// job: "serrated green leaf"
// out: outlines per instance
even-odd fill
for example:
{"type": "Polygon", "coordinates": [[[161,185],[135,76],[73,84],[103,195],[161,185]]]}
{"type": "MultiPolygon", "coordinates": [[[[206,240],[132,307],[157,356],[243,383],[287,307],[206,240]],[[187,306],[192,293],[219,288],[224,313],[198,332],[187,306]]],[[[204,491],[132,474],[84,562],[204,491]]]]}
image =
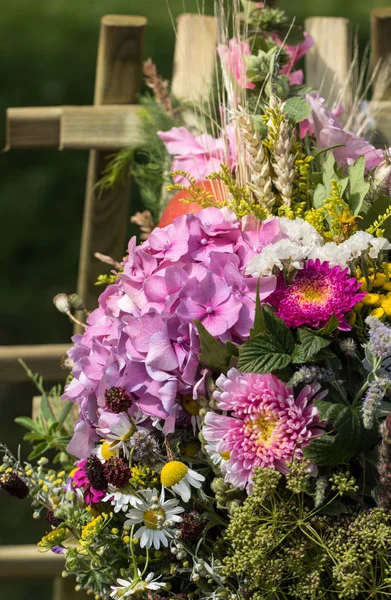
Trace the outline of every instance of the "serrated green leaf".
{"type": "Polygon", "coordinates": [[[331,340],[322,337],[313,332],[303,328],[298,328],[298,336],[300,341],[300,345],[295,347],[294,353],[292,355],[293,362],[298,363],[302,363],[310,361],[315,358],[317,354],[331,343],[331,340]]]}
{"type": "Polygon", "coordinates": [[[201,352],[198,357],[201,364],[209,368],[213,371],[222,372],[226,373],[230,357],[226,347],[223,343],[210,334],[200,321],[195,320],[195,324],[199,335],[201,348],[201,352]]]}
{"type": "Polygon", "coordinates": [[[295,123],[299,123],[304,120],[308,118],[311,114],[311,107],[305,99],[298,96],[289,98],[286,102],[283,109],[289,119],[295,123]]]}
{"type": "Polygon", "coordinates": [[[36,446],[33,450],[28,457],[28,460],[32,460],[45,453],[49,448],[49,444],[46,443],[48,442],[42,442],[36,446]]]}
{"type": "Polygon", "coordinates": [[[350,458],[359,453],[365,452],[365,449],[374,443],[375,439],[372,433],[364,429],[363,425],[361,412],[359,407],[347,406],[340,404],[323,401],[316,401],[315,404],[322,420],[327,420],[333,425],[334,429],[332,433],[325,433],[316,439],[312,441],[310,445],[304,449],[305,456],[319,466],[326,466],[333,467],[337,465],[346,463],[350,458]]]}
{"type": "Polygon", "coordinates": [[[35,421],[29,417],[25,417],[21,416],[22,417],[16,417],[14,420],[16,423],[26,428],[36,432],[39,433],[43,433],[43,431],[35,421]]]}
{"type": "Polygon", "coordinates": [[[294,343],[294,338],[290,329],[283,320],[276,316],[270,307],[264,305],[263,312],[264,322],[266,331],[270,336],[272,338],[278,342],[285,353],[289,354],[293,351],[294,343]]]}
{"type": "Polygon", "coordinates": [[[323,336],[329,335],[335,331],[338,327],[339,325],[339,321],[335,314],[333,314],[328,321],[324,327],[316,331],[316,335],[323,336]]]}
{"type": "Polygon", "coordinates": [[[348,167],[349,188],[349,207],[354,215],[358,215],[362,210],[365,197],[369,190],[370,184],[365,179],[365,156],[359,156],[354,163],[348,167]]]}
{"type": "Polygon", "coordinates": [[[273,371],[283,369],[290,364],[291,360],[290,354],[286,353],[284,348],[278,340],[273,338],[268,333],[257,337],[255,340],[243,344],[239,349],[238,369],[244,372],[250,372],[262,374],[273,372],[273,371]]]}

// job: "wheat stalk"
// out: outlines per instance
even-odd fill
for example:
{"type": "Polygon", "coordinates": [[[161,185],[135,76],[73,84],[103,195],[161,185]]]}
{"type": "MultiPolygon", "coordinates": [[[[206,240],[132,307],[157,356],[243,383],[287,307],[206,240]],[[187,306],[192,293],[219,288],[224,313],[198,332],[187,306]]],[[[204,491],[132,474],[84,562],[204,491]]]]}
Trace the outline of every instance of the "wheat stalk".
{"type": "Polygon", "coordinates": [[[293,181],[295,177],[295,173],[294,164],[295,158],[292,153],[291,134],[288,121],[284,115],[283,110],[283,104],[276,96],[272,95],[270,99],[270,104],[271,114],[268,121],[269,135],[275,142],[272,155],[272,163],[275,175],[273,182],[280,193],[282,201],[285,205],[290,206],[293,187],[293,181]],[[278,118],[273,118],[274,113],[278,118]]]}

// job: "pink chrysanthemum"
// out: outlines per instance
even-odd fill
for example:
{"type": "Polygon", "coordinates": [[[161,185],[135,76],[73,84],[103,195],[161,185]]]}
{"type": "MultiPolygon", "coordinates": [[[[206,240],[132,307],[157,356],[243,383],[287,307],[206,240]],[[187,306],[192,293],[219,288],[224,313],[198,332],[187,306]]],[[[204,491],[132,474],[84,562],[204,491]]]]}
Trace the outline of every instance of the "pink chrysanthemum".
{"type": "Polygon", "coordinates": [[[320,388],[319,384],[306,385],[296,399],[293,394],[293,390],[289,388],[275,376],[268,374],[264,375],[240,372],[233,368],[228,372],[227,376],[221,375],[216,382],[221,390],[213,393],[220,410],[230,412],[229,417],[212,412],[207,413],[203,430],[203,435],[208,442],[217,442],[216,449],[218,453],[228,453],[229,458],[222,463],[221,468],[225,475],[225,479],[238,488],[251,490],[251,476],[256,467],[273,467],[283,473],[288,472],[287,464],[295,457],[303,457],[302,447],[308,444],[313,436],[320,433],[318,412],[312,400],[323,398],[328,392],[322,392],[315,397],[320,388]]]}
{"type": "Polygon", "coordinates": [[[352,329],[345,317],[352,309],[365,296],[365,292],[358,291],[361,284],[354,278],[350,276],[348,269],[343,270],[338,266],[330,267],[328,262],[322,262],[318,259],[314,260],[309,259],[303,269],[296,274],[291,284],[287,285],[283,284],[277,290],[272,301],[277,309],[277,315],[290,327],[298,327],[304,325],[315,327],[323,327],[334,313],[339,321],[339,329],[344,330],[352,329]]]}

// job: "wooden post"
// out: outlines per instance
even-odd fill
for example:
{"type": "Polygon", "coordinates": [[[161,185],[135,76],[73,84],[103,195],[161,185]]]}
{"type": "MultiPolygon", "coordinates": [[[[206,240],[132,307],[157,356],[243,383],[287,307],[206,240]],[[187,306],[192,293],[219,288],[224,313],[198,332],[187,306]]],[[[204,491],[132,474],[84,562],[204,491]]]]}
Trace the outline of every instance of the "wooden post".
{"type": "Polygon", "coordinates": [[[174,58],[174,73],[172,83],[172,92],[178,99],[190,101],[197,104],[208,99],[212,86],[215,73],[216,58],[217,24],[216,18],[212,16],[189,14],[183,14],[178,17],[177,26],[177,35],[174,58]]]}
{"type": "Polygon", "coordinates": [[[330,106],[336,102],[349,100],[349,70],[351,63],[349,33],[349,21],[343,18],[325,17],[313,17],[305,20],[305,30],[313,36],[316,45],[306,54],[306,82],[321,94],[327,101],[330,106]]]}
{"type": "MultiPolygon", "coordinates": [[[[125,251],[125,241],[129,215],[130,182],[128,182],[100,195],[96,192],[96,185],[112,153],[91,150],[89,160],[78,282],[78,292],[89,309],[93,309],[100,290],[93,285],[99,274],[109,270],[94,257],[94,252],[101,252],[120,261],[125,251]],[[116,236],[112,235],[115,230],[116,236]]],[[[102,18],[99,41],[94,102],[95,105],[130,104],[135,102],[139,92],[141,80],[144,32],[147,21],[142,17],[115,15],[108,15],[102,18]]]]}
{"type": "MultiPolygon", "coordinates": [[[[371,15],[371,58],[372,68],[376,67],[379,61],[391,63],[391,7],[372,10],[371,15]]],[[[383,101],[391,100],[391,77],[388,86],[382,87],[381,91],[375,88],[374,93],[376,100],[383,101]]]]}
{"type": "Polygon", "coordinates": [[[7,384],[27,381],[27,377],[23,368],[18,362],[19,358],[23,359],[33,373],[39,373],[43,378],[45,382],[59,382],[64,380],[68,372],[61,367],[61,360],[70,348],[71,344],[46,344],[48,345],[20,346],[0,346],[0,384],[7,384]]]}

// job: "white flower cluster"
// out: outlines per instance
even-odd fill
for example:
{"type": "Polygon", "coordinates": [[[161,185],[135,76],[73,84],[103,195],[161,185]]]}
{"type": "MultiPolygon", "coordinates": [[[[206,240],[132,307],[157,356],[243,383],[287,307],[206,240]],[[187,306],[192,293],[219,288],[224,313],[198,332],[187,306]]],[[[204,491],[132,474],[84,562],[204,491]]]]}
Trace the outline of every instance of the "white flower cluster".
{"type": "Polygon", "coordinates": [[[302,219],[290,220],[284,217],[279,219],[281,232],[285,238],[262,249],[261,253],[251,259],[246,270],[247,274],[255,276],[265,276],[270,275],[277,269],[281,271],[284,267],[290,269],[301,269],[307,259],[318,259],[322,262],[327,261],[332,266],[339,266],[344,269],[354,260],[359,258],[363,253],[368,252],[369,258],[376,259],[382,251],[391,249],[391,243],[386,238],[377,238],[367,232],[359,231],[354,234],[347,240],[339,244],[332,242],[325,243],[314,227],[302,219]]]}

